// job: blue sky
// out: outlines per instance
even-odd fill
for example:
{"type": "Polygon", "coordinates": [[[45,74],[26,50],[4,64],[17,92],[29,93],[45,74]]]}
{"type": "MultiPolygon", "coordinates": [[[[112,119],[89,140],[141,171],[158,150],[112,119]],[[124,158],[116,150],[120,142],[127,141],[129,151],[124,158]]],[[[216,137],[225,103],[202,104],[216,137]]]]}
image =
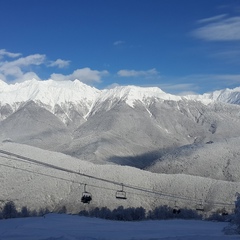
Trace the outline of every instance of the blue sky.
{"type": "Polygon", "coordinates": [[[100,89],[121,85],[156,86],[167,92],[176,94],[191,93],[202,93],[225,88],[233,88],[240,85],[240,1],[235,0],[94,0],[0,0],[0,37],[0,78],[8,83],[21,82],[25,80],[35,78],[43,80],[54,79],[58,81],[78,79],[87,84],[100,89]]]}

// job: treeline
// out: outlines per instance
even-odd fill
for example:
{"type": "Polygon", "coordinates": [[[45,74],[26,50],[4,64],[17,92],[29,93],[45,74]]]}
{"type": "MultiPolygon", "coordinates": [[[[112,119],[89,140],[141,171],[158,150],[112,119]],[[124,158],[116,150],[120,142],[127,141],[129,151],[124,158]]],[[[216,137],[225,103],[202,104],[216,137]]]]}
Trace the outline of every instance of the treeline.
{"type": "MultiPolygon", "coordinates": [[[[134,208],[132,207],[128,208],[124,208],[122,205],[117,208],[112,210],[106,207],[98,208],[94,208],[90,210],[82,210],[77,214],[81,216],[93,217],[111,220],[126,221],[154,220],[162,220],[178,218],[179,219],[201,219],[204,217],[200,213],[195,210],[187,209],[174,209],[170,207],[165,205],[166,206],[160,206],[155,208],[154,210],[148,211],[141,207],[134,208]]],[[[4,206],[0,212],[0,219],[16,218],[25,217],[30,217],[43,216],[51,212],[46,208],[38,211],[34,210],[30,210],[26,207],[22,207],[20,211],[17,210],[13,201],[8,201],[4,206]]],[[[226,221],[228,216],[223,216],[219,213],[215,213],[208,218],[209,220],[226,221]]],[[[67,209],[64,205],[63,207],[53,213],[67,213],[67,209]]]]}
{"type": "Polygon", "coordinates": [[[155,208],[154,210],[148,211],[141,207],[135,208],[124,208],[123,206],[119,206],[118,208],[111,210],[106,207],[98,208],[99,207],[89,210],[83,210],[79,212],[79,216],[95,217],[99,218],[112,220],[129,221],[152,220],[156,220],[179,219],[203,219],[207,220],[224,221],[228,220],[229,216],[223,215],[222,216],[221,211],[215,213],[210,216],[206,218],[202,214],[195,210],[187,209],[175,209],[166,205],[160,206],[155,208]]]}
{"type": "MultiPolygon", "coordinates": [[[[51,212],[46,208],[38,210],[39,211],[33,210],[34,211],[29,210],[26,206],[22,207],[20,211],[16,209],[15,203],[13,201],[9,201],[8,203],[7,201],[0,212],[0,219],[18,218],[27,217],[32,217],[43,216],[49,213],[51,212]]],[[[57,213],[66,213],[66,208],[65,206],[55,212],[57,213]]]]}

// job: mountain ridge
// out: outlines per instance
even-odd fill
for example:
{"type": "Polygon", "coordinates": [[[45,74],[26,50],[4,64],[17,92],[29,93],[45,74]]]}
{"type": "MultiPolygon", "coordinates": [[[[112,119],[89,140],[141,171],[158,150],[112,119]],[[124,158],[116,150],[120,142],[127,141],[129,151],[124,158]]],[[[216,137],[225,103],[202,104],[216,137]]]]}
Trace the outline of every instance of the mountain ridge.
{"type": "MultiPolygon", "coordinates": [[[[239,89],[220,91],[212,94],[177,96],[166,93],[157,87],[147,88],[132,86],[118,86],[112,89],[99,90],[82,83],[78,80],[57,82],[52,80],[42,81],[30,80],[25,82],[9,85],[3,82],[0,85],[4,86],[0,91],[0,140],[10,139],[16,142],[27,144],[49,150],[59,151],[90,162],[126,165],[147,169],[154,162],[167,153],[182,146],[213,141],[218,141],[224,138],[231,138],[240,135],[239,110],[239,104],[230,104],[222,101],[230,102],[227,94],[236,93],[239,89]],[[39,116],[39,121],[34,120],[34,115],[39,116]],[[30,115],[17,113],[27,111],[30,115]],[[32,108],[29,108],[27,103],[31,103],[32,108]],[[61,128],[54,128],[60,124],[61,128]],[[37,114],[38,110],[41,114],[37,114]]],[[[237,103],[235,94],[232,102],[237,103]]]]}
{"type": "Polygon", "coordinates": [[[32,79],[20,83],[10,84],[0,80],[0,102],[11,104],[15,102],[28,101],[26,100],[40,101],[44,104],[47,104],[53,106],[62,102],[77,102],[82,100],[94,102],[98,98],[102,98],[103,101],[110,97],[121,99],[129,100],[130,107],[132,104],[131,100],[141,100],[144,98],[156,97],[163,100],[173,100],[177,101],[185,99],[202,101],[211,100],[231,103],[235,103],[239,101],[240,95],[239,96],[240,86],[233,89],[228,88],[208,93],[192,95],[186,95],[180,96],[167,93],[156,87],[141,87],[133,85],[121,86],[117,86],[113,88],[100,90],[83,83],[77,79],[73,81],[55,81],[51,79],[42,81],[32,79]]]}
{"type": "MultiPolygon", "coordinates": [[[[115,104],[119,101],[125,101],[129,106],[134,107],[135,102],[139,101],[148,106],[151,101],[158,100],[166,100],[175,101],[188,100],[199,101],[205,104],[211,103],[214,101],[219,101],[229,103],[240,104],[240,98],[239,87],[231,90],[227,89],[201,95],[192,95],[180,96],[169,94],[156,87],[140,87],[132,85],[126,86],[120,86],[110,89],[99,90],[83,83],[78,80],[70,81],[58,81],[50,80],[40,81],[33,79],[21,83],[9,84],[0,80],[0,107],[9,106],[14,112],[20,107],[22,103],[29,101],[33,101],[55,114],[55,106],[59,106],[66,116],[63,118],[59,117],[66,125],[71,120],[70,113],[65,109],[73,108],[86,120],[87,117],[97,111],[100,105],[107,101],[111,103],[106,106],[106,110],[110,108],[111,104],[115,104]]],[[[7,116],[0,114],[0,120],[3,120],[7,116]]]]}

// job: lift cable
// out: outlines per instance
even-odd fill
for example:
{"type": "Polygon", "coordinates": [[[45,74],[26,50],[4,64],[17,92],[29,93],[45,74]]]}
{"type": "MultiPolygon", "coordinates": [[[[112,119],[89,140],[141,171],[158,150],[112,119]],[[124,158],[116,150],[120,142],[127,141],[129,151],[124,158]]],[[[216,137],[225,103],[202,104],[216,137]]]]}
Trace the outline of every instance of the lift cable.
{"type": "MultiPolygon", "coordinates": [[[[44,173],[42,173],[34,171],[27,169],[22,168],[20,167],[12,166],[5,164],[0,163],[0,167],[1,166],[13,169],[19,170],[30,173],[36,174],[38,175],[52,178],[64,181],[74,183],[81,185],[85,185],[85,183],[83,182],[78,181],[65,178],[52,175],[44,173]]],[[[89,186],[96,188],[98,188],[106,190],[116,191],[116,189],[104,187],[103,186],[99,186],[91,184],[86,184],[89,186]]]]}
{"type": "MultiPolygon", "coordinates": [[[[122,183],[102,178],[97,177],[90,175],[82,173],[67,169],[54,165],[46,163],[41,162],[37,160],[36,160],[26,157],[16,154],[1,150],[0,149],[0,153],[6,154],[15,157],[17,157],[17,160],[21,159],[39,165],[46,167],[47,167],[62,171],[86,177],[101,181],[116,185],[121,185],[122,187],[122,183]]],[[[198,202],[202,200],[200,199],[192,200],[192,199],[187,197],[179,196],[172,194],[161,192],[154,191],[150,189],[150,190],[146,188],[136,186],[127,184],[123,184],[125,188],[133,189],[139,191],[144,191],[144,192],[156,195],[160,195],[164,197],[174,198],[178,197],[176,198],[187,201],[193,201],[198,202]]]]}
{"type": "Polygon", "coordinates": [[[51,168],[62,171],[87,177],[97,180],[98,180],[110,183],[117,185],[121,185],[118,182],[101,178],[86,174],[82,173],[72,170],[61,167],[47,163],[43,163],[43,162],[26,157],[16,154],[1,150],[0,149],[0,153],[2,153],[11,156],[19,158],[25,160],[29,162],[36,163],[36,164],[51,168]]]}
{"type": "MultiPolygon", "coordinates": [[[[86,174],[72,170],[61,167],[47,163],[43,163],[43,162],[26,157],[6,151],[0,149],[0,153],[13,157],[17,158],[16,160],[20,159],[28,162],[36,164],[41,166],[50,168],[62,171],[69,173],[74,174],[104,182],[110,183],[111,184],[123,186],[122,185],[122,183],[120,183],[115,181],[102,178],[93,176],[88,174],[86,174]]],[[[187,201],[198,203],[204,200],[200,199],[195,199],[187,197],[171,194],[164,192],[160,192],[145,188],[127,184],[123,184],[125,186],[123,187],[127,188],[144,192],[165,197],[172,198],[176,199],[174,201],[177,199],[187,201]]],[[[209,201],[204,201],[204,203],[208,203],[213,205],[230,206],[235,205],[232,203],[215,202],[209,201]]],[[[45,176],[53,177],[53,176],[45,174],[47,175],[45,176]]],[[[22,169],[18,168],[21,170],[30,171],[28,170],[22,169]]],[[[67,181],[71,181],[72,183],[72,180],[65,180],[67,181]]],[[[78,183],[81,184],[85,184],[83,183],[78,183]]],[[[10,158],[13,160],[15,159],[10,158]]],[[[66,179],[61,179],[64,180],[66,179]]]]}

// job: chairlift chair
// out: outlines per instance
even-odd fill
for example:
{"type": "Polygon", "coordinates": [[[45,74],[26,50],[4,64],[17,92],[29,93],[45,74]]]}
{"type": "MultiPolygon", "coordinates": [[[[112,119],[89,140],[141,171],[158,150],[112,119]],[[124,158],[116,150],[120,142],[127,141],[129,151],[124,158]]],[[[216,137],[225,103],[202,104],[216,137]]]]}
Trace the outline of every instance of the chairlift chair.
{"type": "Polygon", "coordinates": [[[202,202],[198,204],[197,203],[196,210],[198,211],[202,211],[203,212],[204,211],[204,207],[202,202]]]}
{"type": "Polygon", "coordinates": [[[121,186],[122,184],[122,190],[120,190],[116,191],[116,195],[115,195],[117,199],[127,199],[126,194],[126,193],[123,189],[124,187],[122,183],[121,186]]]}
{"type": "Polygon", "coordinates": [[[172,212],[174,213],[172,214],[180,214],[181,210],[179,208],[176,203],[176,202],[175,200],[175,205],[172,212]]]}
{"type": "Polygon", "coordinates": [[[81,202],[85,204],[86,203],[88,203],[89,204],[92,199],[92,197],[91,193],[87,192],[86,189],[86,183],[84,186],[84,192],[82,194],[81,202]]]}
{"type": "Polygon", "coordinates": [[[223,209],[221,215],[223,216],[227,216],[228,214],[227,210],[224,208],[223,209]]]}

